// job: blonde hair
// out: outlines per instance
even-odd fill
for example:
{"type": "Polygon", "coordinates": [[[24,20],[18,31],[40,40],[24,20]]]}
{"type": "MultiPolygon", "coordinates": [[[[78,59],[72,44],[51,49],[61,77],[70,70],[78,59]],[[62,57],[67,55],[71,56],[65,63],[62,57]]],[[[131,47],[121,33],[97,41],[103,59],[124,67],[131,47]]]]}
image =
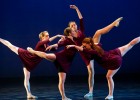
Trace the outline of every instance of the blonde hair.
{"type": "Polygon", "coordinates": [[[42,31],[44,32],[40,32],[39,37],[40,40],[42,40],[42,37],[46,36],[45,35],[44,33],[48,33],[49,35],[48,31],[42,31]]]}
{"type": "Polygon", "coordinates": [[[68,27],[70,27],[70,24],[73,23],[77,23],[75,21],[71,21],[68,23],[68,27]]]}

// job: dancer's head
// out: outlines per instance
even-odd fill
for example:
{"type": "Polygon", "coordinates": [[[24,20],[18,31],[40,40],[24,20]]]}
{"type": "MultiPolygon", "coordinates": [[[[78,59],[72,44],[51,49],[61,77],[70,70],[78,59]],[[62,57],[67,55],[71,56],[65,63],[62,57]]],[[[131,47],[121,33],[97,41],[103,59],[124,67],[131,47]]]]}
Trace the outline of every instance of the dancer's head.
{"type": "Polygon", "coordinates": [[[46,31],[44,31],[40,33],[39,36],[40,40],[44,40],[49,39],[49,33],[46,31]]]}
{"type": "Polygon", "coordinates": [[[68,25],[69,27],[76,31],[77,31],[77,25],[75,21],[70,21],[68,25]]]}
{"type": "Polygon", "coordinates": [[[76,37],[76,33],[72,28],[68,27],[64,29],[64,34],[65,36],[69,36],[76,37]]]}
{"type": "Polygon", "coordinates": [[[89,50],[93,49],[97,51],[97,52],[101,57],[104,53],[104,50],[99,46],[95,44],[94,43],[93,39],[89,37],[88,38],[84,38],[84,40],[82,42],[82,46],[87,49],[89,50]]]}
{"type": "Polygon", "coordinates": [[[92,42],[92,38],[88,37],[86,39],[85,37],[83,41],[82,42],[82,46],[85,48],[91,50],[89,49],[93,49],[94,45],[93,40],[92,42]]]}

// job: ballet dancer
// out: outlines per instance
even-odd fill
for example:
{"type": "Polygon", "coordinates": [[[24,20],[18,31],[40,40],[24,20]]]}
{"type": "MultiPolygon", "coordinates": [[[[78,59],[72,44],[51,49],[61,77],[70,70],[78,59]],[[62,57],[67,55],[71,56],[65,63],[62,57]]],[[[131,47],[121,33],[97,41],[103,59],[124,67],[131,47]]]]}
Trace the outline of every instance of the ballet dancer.
{"type": "MultiPolygon", "coordinates": [[[[82,45],[82,42],[85,37],[84,30],[83,17],[80,11],[76,5],[70,5],[70,8],[76,10],[78,17],[80,21],[80,27],[78,30],[77,25],[75,21],[70,21],[68,25],[70,27],[76,32],[76,38],[74,38],[74,40],[77,46],[78,44],[78,46],[82,45]]],[[[94,68],[94,60],[90,60],[85,58],[82,52],[80,54],[87,67],[88,73],[88,81],[89,91],[85,96],[84,94],[84,98],[88,98],[86,99],[91,98],[93,97],[93,93],[94,79],[94,73],[95,75],[94,68]]]]}
{"type": "Polygon", "coordinates": [[[58,52],[54,53],[47,53],[34,50],[32,48],[28,47],[27,50],[31,53],[36,55],[42,58],[46,58],[45,59],[50,61],[54,63],[56,67],[58,72],[59,80],[58,86],[60,93],[62,97],[62,100],[72,100],[66,96],[65,91],[64,85],[66,78],[67,72],[68,72],[73,60],[75,55],[77,51],[78,50],[74,48],[68,49],[65,47],[68,45],[76,45],[73,39],[74,36],[75,38],[76,33],[75,35],[75,31],[74,31],[69,27],[67,27],[64,31],[64,35],[66,36],[64,40],[63,38],[63,41],[59,41],[57,44],[51,45],[46,49],[49,50],[53,48],[57,48],[64,47],[64,49],[58,52]]]}
{"type": "MultiPolygon", "coordinates": [[[[67,46],[68,49],[72,47],[72,48],[74,47],[81,52],[83,52],[84,53],[86,58],[90,59],[94,59],[100,65],[104,68],[108,70],[106,76],[108,84],[109,91],[108,96],[104,99],[110,100],[108,99],[113,99],[114,86],[114,82],[113,77],[118,71],[120,69],[122,62],[122,58],[128,51],[132,49],[132,47],[140,42],[140,36],[135,38],[129,42],[129,43],[125,45],[112,50],[108,51],[103,50],[102,45],[101,47],[100,41],[101,35],[108,33],[112,28],[113,23],[108,26],[102,29],[96,31],[96,32],[93,37],[94,38],[85,38],[82,43],[82,46],[71,45],[67,46]]],[[[114,22],[114,26],[118,26],[119,25],[119,21],[122,20],[122,16],[121,18],[117,19],[115,23],[114,22]]]]}
{"type": "MultiPolygon", "coordinates": [[[[42,58],[39,57],[35,55],[33,55],[26,50],[22,48],[15,46],[8,41],[1,38],[0,39],[0,43],[1,43],[6,46],[12,51],[16,54],[18,55],[21,60],[23,64],[24,80],[24,86],[26,90],[27,94],[27,98],[29,99],[38,98],[37,96],[32,95],[30,88],[30,81],[29,83],[30,77],[30,73],[42,59],[42,58]]],[[[50,38],[49,35],[50,34],[46,31],[44,31],[40,33],[39,36],[40,40],[36,45],[35,50],[42,51],[46,52],[45,51],[48,46],[48,43],[52,41],[56,38],[59,37],[64,37],[61,35],[57,35],[50,38]]]]}

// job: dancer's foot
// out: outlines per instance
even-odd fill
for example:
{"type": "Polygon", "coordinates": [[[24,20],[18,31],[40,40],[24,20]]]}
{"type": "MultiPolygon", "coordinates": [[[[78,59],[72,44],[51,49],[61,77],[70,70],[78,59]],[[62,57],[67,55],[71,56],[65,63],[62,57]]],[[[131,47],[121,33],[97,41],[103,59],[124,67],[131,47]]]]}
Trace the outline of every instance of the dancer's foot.
{"type": "Polygon", "coordinates": [[[130,44],[131,45],[133,46],[139,43],[140,41],[140,36],[136,38],[131,41],[130,44]]]}
{"type": "Polygon", "coordinates": [[[31,94],[27,96],[27,99],[37,99],[38,97],[31,94]]]}
{"type": "Polygon", "coordinates": [[[93,97],[93,93],[88,93],[83,97],[86,99],[94,98],[93,97]]]}
{"type": "Polygon", "coordinates": [[[72,100],[72,99],[65,97],[66,98],[62,98],[62,100],[72,100]]]}
{"type": "Polygon", "coordinates": [[[105,99],[106,100],[113,100],[113,96],[108,95],[105,99]]]}
{"type": "Polygon", "coordinates": [[[31,47],[27,47],[27,50],[31,53],[35,52],[34,51],[31,47]]]}
{"type": "Polygon", "coordinates": [[[122,17],[119,18],[114,21],[114,26],[118,27],[120,22],[120,21],[124,18],[122,17]]]}

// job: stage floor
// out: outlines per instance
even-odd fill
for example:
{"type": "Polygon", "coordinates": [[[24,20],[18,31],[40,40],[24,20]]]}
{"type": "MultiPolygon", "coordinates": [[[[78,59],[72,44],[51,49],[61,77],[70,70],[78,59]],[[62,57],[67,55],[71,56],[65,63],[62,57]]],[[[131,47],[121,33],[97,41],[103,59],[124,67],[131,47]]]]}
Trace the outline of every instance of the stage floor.
{"type": "MultiPolygon", "coordinates": [[[[53,78],[49,77],[36,77],[32,78],[31,79],[31,90],[34,95],[38,96],[38,99],[36,100],[61,100],[61,97],[58,90],[57,84],[58,80],[57,77],[53,78]]],[[[120,77],[114,79],[115,81],[115,87],[114,96],[114,100],[140,100],[140,80],[127,77],[128,78],[123,77],[124,78],[120,77]]],[[[0,100],[27,100],[26,97],[26,93],[23,84],[23,78],[2,78],[0,84],[0,100]]],[[[68,77],[65,84],[65,89],[67,97],[71,98],[73,100],[87,100],[82,97],[88,92],[88,90],[87,77],[86,77],[80,76],[82,77],[68,77]]],[[[94,97],[90,99],[92,100],[104,100],[108,93],[107,80],[106,82],[105,76],[103,77],[97,77],[95,78],[94,93],[94,97]]]]}

